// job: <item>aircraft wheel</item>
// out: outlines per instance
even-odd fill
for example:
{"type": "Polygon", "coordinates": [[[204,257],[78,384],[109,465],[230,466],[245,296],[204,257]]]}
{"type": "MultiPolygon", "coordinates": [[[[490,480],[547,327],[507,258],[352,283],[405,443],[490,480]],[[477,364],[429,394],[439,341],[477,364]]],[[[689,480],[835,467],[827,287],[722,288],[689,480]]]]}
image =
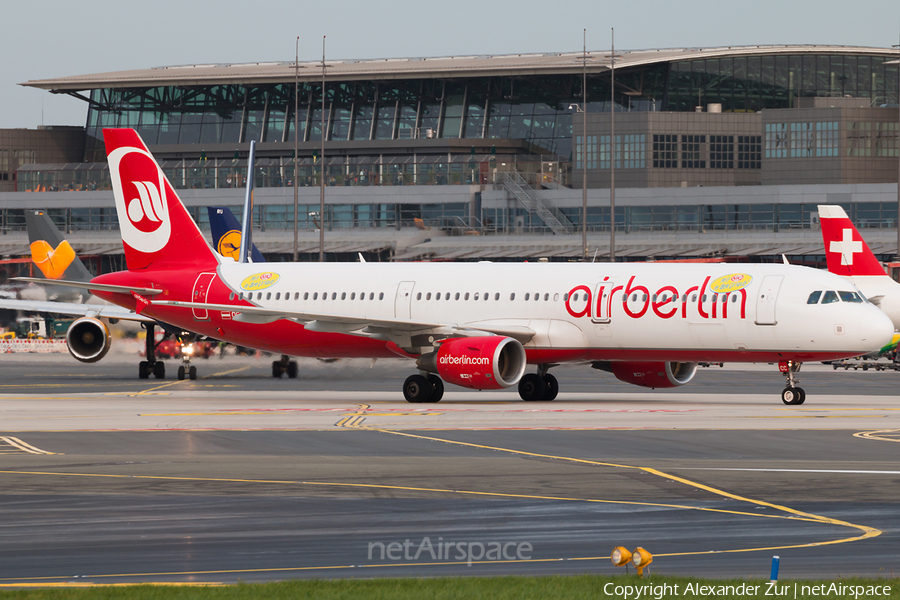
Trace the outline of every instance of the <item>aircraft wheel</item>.
{"type": "Polygon", "coordinates": [[[805,403],[805,392],[802,388],[796,387],[792,388],[788,387],[783,390],[781,395],[783,403],[786,405],[799,405],[805,403]]]}
{"type": "Polygon", "coordinates": [[[405,381],[403,387],[403,393],[406,400],[411,403],[419,403],[428,402],[433,392],[433,386],[424,376],[416,374],[408,377],[405,381]]]}
{"type": "Polygon", "coordinates": [[[543,400],[547,389],[547,385],[541,377],[535,373],[530,373],[523,376],[518,385],[518,392],[523,401],[538,401],[543,400]]]}
{"type": "Polygon", "coordinates": [[[194,366],[190,366],[190,367],[188,371],[188,375],[190,380],[196,380],[197,378],[197,368],[194,366]]]}
{"type": "Polygon", "coordinates": [[[546,385],[546,390],[542,399],[544,401],[553,401],[557,397],[559,390],[559,385],[556,377],[548,373],[544,375],[543,380],[546,385]]]}
{"type": "Polygon", "coordinates": [[[139,361],[139,379],[148,379],[150,372],[150,363],[147,361],[139,361]]]}
{"type": "Polygon", "coordinates": [[[184,380],[185,378],[185,369],[183,365],[178,367],[177,375],[177,379],[180,380],[184,380]]]}
{"type": "Polygon", "coordinates": [[[273,378],[281,378],[283,371],[284,371],[282,363],[279,361],[274,361],[272,364],[272,374],[273,378]]]}
{"type": "Polygon", "coordinates": [[[432,392],[430,398],[426,401],[430,403],[435,403],[440,401],[444,392],[444,384],[441,378],[436,375],[430,374],[427,378],[428,382],[432,385],[432,392]]]}
{"type": "Polygon", "coordinates": [[[153,365],[152,369],[155,379],[165,379],[165,363],[161,361],[156,361],[153,365]]]}
{"type": "Polygon", "coordinates": [[[288,377],[292,379],[297,377],[298,373],[298,363],[295,361],[289,361],[287,369],[287,373],[288,377]]]}

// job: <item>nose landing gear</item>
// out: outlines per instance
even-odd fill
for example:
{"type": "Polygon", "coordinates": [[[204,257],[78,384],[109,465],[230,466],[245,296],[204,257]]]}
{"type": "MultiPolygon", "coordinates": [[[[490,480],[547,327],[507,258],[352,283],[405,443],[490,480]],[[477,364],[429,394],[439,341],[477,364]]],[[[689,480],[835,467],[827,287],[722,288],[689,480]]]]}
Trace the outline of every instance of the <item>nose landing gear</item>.
{"type": "Polygon", "coordinates": [[[787,380],[785,389],[781,393],[782,400],[785,405],[800,405],[805,402],[806,394],[803,389],[794,385],[800,381],[794,375],[800,370],[802,363],[790,361],[783,361],[779,363],[779,371],[784,374],[787,380]]]}

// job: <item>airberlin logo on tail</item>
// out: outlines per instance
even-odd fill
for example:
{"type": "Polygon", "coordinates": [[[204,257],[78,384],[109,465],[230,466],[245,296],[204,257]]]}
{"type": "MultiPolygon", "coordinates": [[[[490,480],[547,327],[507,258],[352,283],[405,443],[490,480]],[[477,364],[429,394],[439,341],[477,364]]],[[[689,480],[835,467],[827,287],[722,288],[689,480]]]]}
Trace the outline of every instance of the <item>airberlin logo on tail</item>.
{"type": "Polygon", "coordinates": [[[108,155],[112,183],[123,240],[131,247],[141,252],[152,253],[159,251],[168,243],[171,233],[171,226],[166,191],[166,180],[152,156],[144,149],[133,147],[119,147],[108,155]]]}

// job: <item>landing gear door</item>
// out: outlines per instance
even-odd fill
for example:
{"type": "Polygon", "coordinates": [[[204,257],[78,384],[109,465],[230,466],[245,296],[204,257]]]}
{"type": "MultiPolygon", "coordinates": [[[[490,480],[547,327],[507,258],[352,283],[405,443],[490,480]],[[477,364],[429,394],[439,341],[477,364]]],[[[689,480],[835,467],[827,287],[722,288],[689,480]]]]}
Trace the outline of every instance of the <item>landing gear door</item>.
{"type": "Polygon", "coordinates": [[[411,308],[410,310],[413,289],[415,284],[414,282],[401,282],[398,287],[395,299],[395,318],[402,319],[411,319],[411,308]]]}
{"type": "MultiPolygon", "coordinates": [[[[217,273],[201,273],[196,280],[193,289],[191,302],[202,303],[207,302],[207,297],[209,290],[217,273]]],[[[193,308],[192,312],[195,320],[209,320],[208,310],[199,308],[193,308]]]]}
{"type": "Polygon", "coordinates": [[[756,325],[765,325],[769,326],[777,324],[776,315],[776,304],[778,295],[784,276],[782,275],[766,275],[763,280],[759,290],[756,309],[756,325]]]}

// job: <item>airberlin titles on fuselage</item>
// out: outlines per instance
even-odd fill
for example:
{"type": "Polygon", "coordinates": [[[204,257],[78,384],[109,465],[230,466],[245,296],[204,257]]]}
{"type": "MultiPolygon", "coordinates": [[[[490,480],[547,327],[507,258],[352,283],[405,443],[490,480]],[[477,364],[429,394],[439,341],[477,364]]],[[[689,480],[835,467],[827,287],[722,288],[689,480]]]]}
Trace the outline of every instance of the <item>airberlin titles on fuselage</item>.
{"type": "Polygon", "coordinates": [[[645,316],[651,311],[660,318],[667,319],[678,317],[687,319],[690,305],[696,304],[696,312],[702,319],[728,318],[729,304],[740,305],[731,308],[733,316],[746,319],[747,288],[753,279],[749,274],[738,273],[722,276],[710,283],[711,276],[707,276],[700,285],[694,285],[681,292],[673,285],[665,285],[657,289],[652,295],[647,286],[635,282],[637,276],[631,276],[626,283],[617,285],[607,276],[593,291],[588,285],[579,285],[571,289],[564,299],[567,313],[574,318],[609,319],[613,317],[616,293],[621,292],[622,310],[626,316],[637,319],[645,316]],[[707,292],[711,295],[712,300],[709,311],[704,306],[707,292]],[[734,313],[735,308],[739,308],[739,315],[734,313]]]}

